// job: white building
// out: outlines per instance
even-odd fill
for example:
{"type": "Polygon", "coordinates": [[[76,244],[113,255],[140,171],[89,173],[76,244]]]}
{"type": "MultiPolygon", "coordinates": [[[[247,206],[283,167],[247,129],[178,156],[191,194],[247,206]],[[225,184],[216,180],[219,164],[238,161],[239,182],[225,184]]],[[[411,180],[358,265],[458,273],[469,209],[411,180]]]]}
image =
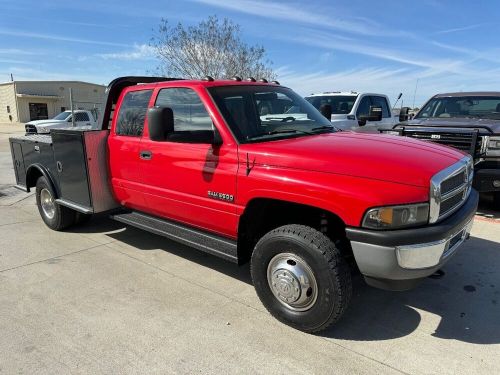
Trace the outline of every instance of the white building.
{"type": "Polygon", "coordinates": [[[63,111],[70,109],[70,88],[72,89],[73,103],[74,109],[86,109],[91,110],[95,108],[101,110],[103,106],[105,86],[91,83],[76,81],[12,81],[14,82],[0,83],[0,123],[11,122],[20,122],[24,123],[32,120],[45,119],[51,118],[63,111]]]}

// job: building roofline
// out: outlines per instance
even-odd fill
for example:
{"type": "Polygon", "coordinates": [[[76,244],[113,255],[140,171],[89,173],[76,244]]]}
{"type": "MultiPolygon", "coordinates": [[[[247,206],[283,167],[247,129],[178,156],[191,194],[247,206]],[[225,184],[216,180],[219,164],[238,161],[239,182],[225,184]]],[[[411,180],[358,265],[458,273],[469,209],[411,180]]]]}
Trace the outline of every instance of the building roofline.
{"type": "Polygon", "coordinates": [[[0,85],[5,85],[17,83],[62,83],[60,84],[67,83],[75,83],[91,85],[96,86],[101,86],[106,89],[106,85],[98,84],[89,82],[73,80],[13,80],[15,81],[1,82],[0,81],[0,85]]]}

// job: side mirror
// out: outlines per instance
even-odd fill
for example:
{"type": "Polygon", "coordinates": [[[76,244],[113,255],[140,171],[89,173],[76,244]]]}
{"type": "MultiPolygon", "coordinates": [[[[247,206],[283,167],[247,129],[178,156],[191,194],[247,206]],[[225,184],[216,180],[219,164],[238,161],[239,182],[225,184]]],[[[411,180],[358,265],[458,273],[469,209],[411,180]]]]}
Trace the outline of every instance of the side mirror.
{"type": "Polygon", "coordinates": [[[174,132],[174,121],[173,112],[171,108],[165,107],[154,107],[148,109],[147,114],[148,123],[149,137],[152,141],[166,141],[169,134],[174,132]]]}
{"type": "Polygon", "coordinates": [[[358,122],[359,126],[365,126],[367,121],[381,121],[382,119],[382,107],[378,106],[370,106],[369,114],[368,115],[364,115],[358,116],[358,122]]]}
{"type": "Polygon", "coordinates": [[[319,110],[323,116],[327,118],[329,120],[331,120],[332,110],[332,106],[329,104],[325,104],[321,105],[319,110]]]}
{"type": "Polygon", "coordinates": [[[399,117],[399,121],[401,122],[408,121],[409,117],[409,112],[410,108],[408,107],[402,107],[400,111],[399,117]]]}

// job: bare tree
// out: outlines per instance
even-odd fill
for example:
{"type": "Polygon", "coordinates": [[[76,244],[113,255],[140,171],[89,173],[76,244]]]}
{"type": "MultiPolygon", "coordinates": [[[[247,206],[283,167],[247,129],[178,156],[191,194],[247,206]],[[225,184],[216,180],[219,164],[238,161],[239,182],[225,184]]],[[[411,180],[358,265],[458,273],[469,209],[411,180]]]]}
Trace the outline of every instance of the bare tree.
{"type": "Polygon", "coordinates": [[[162,19],[156,36],[152,38],[151,45],[160,61],[158,69],[162,75],[197,79],[207,75],[217,78],[230,78],[236,76],[275,79],[276,74],[271,67],[272,63],[265,57],[265,49],[261,46],[250,46],[241,40],[240,26],[225,18],[222,22],[215,16],[211,16],[206,20],[202,21],[198,25],[186,27],[179,23],[175,27],[171,27],[166,19],[162,19]]]}

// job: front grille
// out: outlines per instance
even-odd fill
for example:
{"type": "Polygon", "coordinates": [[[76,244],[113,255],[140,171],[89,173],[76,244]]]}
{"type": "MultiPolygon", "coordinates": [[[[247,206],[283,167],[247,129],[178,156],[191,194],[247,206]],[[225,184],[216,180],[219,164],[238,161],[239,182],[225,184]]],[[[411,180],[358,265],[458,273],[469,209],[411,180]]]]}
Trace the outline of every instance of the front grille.
{"type": "Polygon", "coordinates": [[[27,134],[36,134],[37,132],[36,126],[34,125],[29,124],[25,125],[25,130],[27,134]]]}
{"type": "Polygon", "coordinates": [[[458,162],[433,176],[431,180],[430,203],[430,222],[434,223],[450,215],[461,207],[470,194],[473,177],[473,171],[472,158],[467,155],[458,162]]]}
{"type": "Polygon", "coordinates": [[[460,191],[460,192],[441,202],[440,206],[439,215],[441,217],[445,215],[456,207],[462,203],[464,196],[465,195],[463,190],[460,191]]]}
{"type": "Polygon", "coordinates": [[[451,177],[445,180],[441,183],[441,195],[444,195],[449,193],[463,186],[466,182],[466,170],[463,170],[463,171],[454,176],[451,177]]]}
{"type": "Polygon", "coordinates": [[[481,149],[482,139],[476,132],[440,132],[438,127],[429,131],[425,131],[408,129],[404,129],[404,135],[415,139],[432,141],[432,142],[448,146],[467,152],[469,152],[475,156],[479,155],[481,149]]]}

